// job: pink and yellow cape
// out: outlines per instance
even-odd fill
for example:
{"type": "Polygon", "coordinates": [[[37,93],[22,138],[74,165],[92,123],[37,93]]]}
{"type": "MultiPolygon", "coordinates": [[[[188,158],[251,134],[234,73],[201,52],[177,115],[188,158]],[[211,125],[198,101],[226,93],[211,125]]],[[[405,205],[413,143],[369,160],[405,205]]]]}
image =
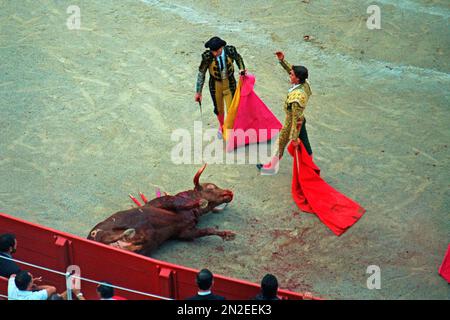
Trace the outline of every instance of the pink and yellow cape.
{"type": "Polygon", "coordinates": [[[278,134],[282,127],[281,123],[272,112],[258,96],[254,91],[255,77],[252,73],[240,77],[231,105],[227,111],[227,115],[223,127],[223,138],[227,143],[227,153],[239,147],[249,144],[269,141],[278,134]]]}

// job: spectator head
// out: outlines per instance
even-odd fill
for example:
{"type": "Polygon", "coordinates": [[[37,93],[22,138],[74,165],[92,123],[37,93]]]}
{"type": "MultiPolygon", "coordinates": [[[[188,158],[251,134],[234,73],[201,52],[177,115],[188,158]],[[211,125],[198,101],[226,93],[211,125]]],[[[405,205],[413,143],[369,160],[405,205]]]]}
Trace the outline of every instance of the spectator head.
{"type": "Polygon", "coordinates": [[[197,278],[196,281],[199,289],[202,290],[210,290],[213,284],[213,274],[207,269],[203,269],[197,274],[197,278]]]}
{"type": "Polygon", "coordinates": [[[271,299],[275,298],[277,296],[278,284],[277,278],[274,275],[270,274],[266,274],[263,278],[261,282],[261,292],[264,297],[264,298],[271,299]]]}
{"type": "Polygon", "coordinates": [[[0,252],[3,252],[11,254],[16,252],[17,244],[16,238],[14,234],[3,234],[1,235],[0,236],[0,252]]]}
{"type": "Polygon", "coordinates": [[[103,299],[111,299],[114,295],[114,289],[109,282],[102,282],[97,288],[97,292],[100,298],[103,299]]]}
{"type": "Polygon", "coordinates": [[[55,293],[51,295],[49,299],[50,300],[64,300],[64,299],[60,294],[56,293],[55,293]]]}
{"type": "Polygon", "coordinates": [[[16,286],[19,290],[24,291],[31,290],[33,283],[31,274],[27,271],[23,271],[22,269],[16,276],[14,281],[16,286]]]}

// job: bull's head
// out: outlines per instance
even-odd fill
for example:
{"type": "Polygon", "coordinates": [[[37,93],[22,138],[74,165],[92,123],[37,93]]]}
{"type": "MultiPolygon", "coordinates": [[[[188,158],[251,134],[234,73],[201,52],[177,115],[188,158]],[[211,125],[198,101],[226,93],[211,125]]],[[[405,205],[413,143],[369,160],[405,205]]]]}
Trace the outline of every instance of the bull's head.
{"type": "Polygon", "coordinates": [[[233,192],[230,190],[220,188],[216,185],[212,183],[204,183],[200,184],[199,181],[201,175],[208,164],[204,164],[198,171],[194,177],[193,181],[195,186],[194,190],[199,193],[199,197],[207,201],[207,205],[203,211],[205,213],[211,211],[218,211],[223,210],[224,206],[222,206],[232,201],[233,197],[233,192]]]}

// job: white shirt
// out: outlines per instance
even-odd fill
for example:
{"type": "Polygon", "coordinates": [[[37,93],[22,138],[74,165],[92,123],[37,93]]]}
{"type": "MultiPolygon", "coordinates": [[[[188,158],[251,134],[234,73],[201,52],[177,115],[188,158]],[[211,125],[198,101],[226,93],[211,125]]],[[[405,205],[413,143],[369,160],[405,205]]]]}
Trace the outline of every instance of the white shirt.
{"type": "Polygon", "coordinates": [[[222,59],[223,65],[223,70],[222,68],[221,73],[222,79],[226,79],[227,77],[226,57],[225,53],[225,50],[223,47],[221,55],[216,58],[218,64],[220,69],[220,59],[222,59]]]}
{"type": "Polygon", "coordinates": [[[203,296],[211,294],[211,291],[206,291],[200,292],[199,290],[198,294],[199,296],[203,296]]]}
{"type": "Polygon", "coordinates": [[[8,300],[46,300],[48,299],[48,295],[46,290],[34,291],[19,290],[16,285],[15,282],[15,276],[11,276],[8,281],[8,300]]]}
{"type": "Polygon", "coordinates": [[[297,84],[293,86],[288,90],[289,94],[291,92],[300,86],[301,86],[301,84],[297,84]]]}

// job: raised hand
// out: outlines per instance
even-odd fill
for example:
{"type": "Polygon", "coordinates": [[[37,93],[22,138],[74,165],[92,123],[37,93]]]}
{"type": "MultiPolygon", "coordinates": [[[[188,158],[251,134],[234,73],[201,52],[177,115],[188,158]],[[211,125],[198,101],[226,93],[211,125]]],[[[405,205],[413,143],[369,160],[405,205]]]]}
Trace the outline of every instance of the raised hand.
{"type": "Polygon", "coordinates": [[[284,53],[282,51],[279,51],[275,52],[275,54],[280,61],[283,60],[284,60],[284,53]]]}
{"type": "Polygon", "coordinates": [[[292,139],[291,142],[294,147],[298,147],[300,144],[300,139],[298,138],[294,139],[292,139]]]}

